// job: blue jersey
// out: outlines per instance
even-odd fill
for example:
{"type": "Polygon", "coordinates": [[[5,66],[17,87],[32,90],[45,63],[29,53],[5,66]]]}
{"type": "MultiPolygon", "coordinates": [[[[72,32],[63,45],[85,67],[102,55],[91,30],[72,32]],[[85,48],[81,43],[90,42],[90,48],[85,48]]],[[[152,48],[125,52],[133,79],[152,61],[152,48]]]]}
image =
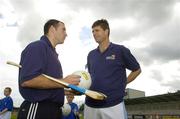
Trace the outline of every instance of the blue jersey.
{"type": "Polygon", "coordinates": [[[9,110],[7,111],[12,111],[13,109],[13,101],[11,97],[9,96],[6,97],[1,100],[0,101],[0,112],[7,108],[9,110]]]}
{"type": "Polygon", "coordinates": [[[126,83],[127,79],[126,74],[126,69],[128,69],[132,71],[134,71],[140,68],[139,64],[131,53],[130,50],[125,47],[121,45],[110,43],[109,47],[102,54],[99,49],[100,48],[97,48],[89,53],[87,58],[87,62],[88,70],[91,75],[92,80],[92,84],[90,88],[90,90],[98,91],[103,93],[107,95],[107,99],[103,101],[94,100],[88,97],[86,97],[86,101],[85,102],[88,106],[93,107],[101,108],[102,107],[108,107],[116,105],[123,101],[123,99],[125,92],[126,83]]]}
{"type": "Polygon", "coordinates": [[[22,96],[26,101],[32,102],[49,101],[53,102],[58,103],[61,105],[63,105],[64,101],[64,90],[63,88],[59,89],[44,89],[24,88],[20,85],[22,83],[25,81],[30,80],[42,74],[44,74],[57,78],[62,78],[63,76],[62,68],[55,49],[51,44],[49,40],[46,36],[42,36],[40,40],[34,42],[29,44],[23,51],[21,55],[21,59],[20,64],[23,66],[21,67],[23,68],[19,69],[19,89],[22,96]]]}
{"type": "Polygon", "coordinates": [[[2,108],[2,99],[0,99],[0,112],[2,108]]]}
{"type": "Polygon", "coordinates": [[[69,115],[63,117],[65,118],[62,119],[77,119],[75,117],[75,113],[79,111],[78,108],[77,104],[76,104],[72,102],[73,103],[68,104],[71,106],[71,111],[69,115]]]}

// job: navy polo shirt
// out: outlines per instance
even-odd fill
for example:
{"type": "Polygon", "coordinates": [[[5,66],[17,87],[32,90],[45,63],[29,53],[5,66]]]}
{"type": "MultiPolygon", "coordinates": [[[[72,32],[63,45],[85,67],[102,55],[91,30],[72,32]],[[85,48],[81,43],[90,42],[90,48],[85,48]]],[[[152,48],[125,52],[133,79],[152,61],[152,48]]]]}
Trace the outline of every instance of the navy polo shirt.
{"type": "Polygon", "coordinates": [[[93,50],[88,54],[87,61],[88,70],[91,75],[92,79],[92,84],[90,88],[90,90],[98,91],[103,93],[107,95],[107,99],[103,101],[94,100],[88,97],[86,97],[86,104],[91,107],[95,107],[99,108],[104,107],[108,107],[116,105],[123,101],[123,98],[125,93],[126,81],[127,81],[126,70],[127,69],[134,71],[140,68],[140,66],[133,55],[131,54],[130,50],[125,47],[121,45],[110,43],[109,47],[102,53],[100,52],[99,47],[94,50],[93,50]]]}
{"type": "Polygon", "coordinates": [[[22,66],[22,67],[19,71],[19,89],[20,93],[24,99],[31,102],[48,101],[56,102],[61,104],[62,106],[64,102],[64,90],[63,88],[57,89],[41,89],[27,88],[21,87],[21,85],[20,84],[25,81],[30,80],[42,74],[44,74],[57,78],[61,78],[63,77],[62,68],[59,60],[58,59],[58,55],[55,50],[52,46],[50,42],[46,36],[42,36],[40,40],[30,43],[23,51],[21,55],[21,59],[20,63],[22,66]]]}

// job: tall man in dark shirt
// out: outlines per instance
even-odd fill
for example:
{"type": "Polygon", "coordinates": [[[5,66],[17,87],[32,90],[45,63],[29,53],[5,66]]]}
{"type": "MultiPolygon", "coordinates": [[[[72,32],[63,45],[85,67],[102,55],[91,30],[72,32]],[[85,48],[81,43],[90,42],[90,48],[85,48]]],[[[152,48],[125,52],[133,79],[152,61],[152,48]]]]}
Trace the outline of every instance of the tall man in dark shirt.
{"type": "Polygon", "coordinates": [[[53,19],[51,19],[45,23],[44,28],[44,34],[40,39],[40,40],[30,43],[23,51],[21,55],[21,59],[20,64],[22,67],[19,71],[19,89],[20,93],[25,100],[24,101],[21,105],[20,108],[18,115],[18,119],[60,119],[61,115],[62,115],[61,108],[61,107],[64,103],[64,87],[61,85],[49,80],[41,74],[45,74],[60,79],[58,80],[63,80],[65,82],[76,85],[79,83],[79,79],[80,77],[76,75],[69,75],[64,78],[63,79],[63,74],[61,64],[58,58],[58,55],[55,48],[57,44],[63,44],[66,37],[67,36],[66,31],[65,25],[63,22],[53,19]]]}
{"type": "Polygon", "coordinates": [[[91,75],[92,80],[92,84],[90,88],[92,90],[98,91],[103,93],[107,95],[107,99],[102,101],[100,101],[94,100],[88,97],[86,97],[86,103],[84,113],[85,119],[127,119],[127,116],[126,111],[124,106],[123,97],[124,97],[126,84],[130,83],[132,81],[139,75],[141,71],[139,63],[137,62],[135,58],[131,53],[129,49],[121,45],[115,44],[109,41],[110,29],[107,20],[103,19],[94,22],[92,26],[92,32],[95,40],[98,44],[99,46],[88,54],[87,61],[88,70],[91,75]],[[127,69],[131,70],[130,74],[126,77],[126,69],[127,69]]]}

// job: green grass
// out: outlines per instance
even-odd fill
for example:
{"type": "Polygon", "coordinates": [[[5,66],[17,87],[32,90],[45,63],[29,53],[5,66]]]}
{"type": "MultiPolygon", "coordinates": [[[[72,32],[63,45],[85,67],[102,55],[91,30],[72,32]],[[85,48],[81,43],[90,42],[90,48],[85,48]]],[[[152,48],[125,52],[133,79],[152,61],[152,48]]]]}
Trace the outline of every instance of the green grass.
{"type": "Polygon", "coordinates": [[[83,116],[80,116],[80,119],[84,119],[83,116]]]}
{"type": "Polygon", "coordinates": [[[16,115],[12,115],[11,118],[12,119],[17,119],[17,116],[16,115]]]}

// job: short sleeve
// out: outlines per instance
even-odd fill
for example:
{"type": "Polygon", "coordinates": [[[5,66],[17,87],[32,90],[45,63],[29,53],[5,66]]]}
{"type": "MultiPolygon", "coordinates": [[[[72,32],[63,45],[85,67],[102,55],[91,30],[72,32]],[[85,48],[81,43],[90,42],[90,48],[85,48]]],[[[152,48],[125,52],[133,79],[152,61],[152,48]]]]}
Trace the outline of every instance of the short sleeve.
{"type": "Polygon", "coordinates": [[[128,48],[124,47],[123,48],[123,57],[125,64],[126,68],[130,70],[134,71],[140,68],[140,66],[136,59],[132,54],[128,48]]]}
{"type": "Polygon", "coordinates": [[[22,82],[26,80],[29,80],[36,77],[41,74],[42,74],[45,69],[46,59],[47,58],[46,55],[46,49],[45,45],[40,42],[35,42],[37,43],[33,43],[26,47],[24,51],[22,52],[21,56],[21,60],[20,65],[21,63],[22,67],[20,70],[20,82],[22,82]]]}

